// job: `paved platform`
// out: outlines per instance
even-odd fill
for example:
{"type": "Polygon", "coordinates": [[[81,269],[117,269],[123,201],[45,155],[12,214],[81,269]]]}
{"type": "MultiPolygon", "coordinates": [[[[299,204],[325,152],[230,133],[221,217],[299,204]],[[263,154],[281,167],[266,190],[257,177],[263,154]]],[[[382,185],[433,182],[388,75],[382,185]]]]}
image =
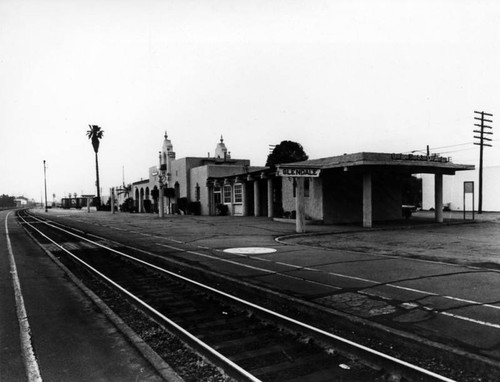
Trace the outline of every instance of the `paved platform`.
{"type": "MultiPolygon", "coordinates": [[[[445,224],[434,224],[432,212],[419,212],[409,220],[374,225],[371,230],[354,225],[327,226],[323,225],[309,225],[305,235],[296,235],[294,223],[277,222],[261,217],[166,216],[162,219],[153,214],[141,214],[98,212],[94,211],[49,209],[46,214],[42,209],[36,212],[104,237],[182,261],[301,299],[400,331],[428,338],[446,345],[458,344],[477,354],[500,362],[500,300],[497,292],[500,288],[500,214],[485,213],[476,217],[476,222],[464,221],[461,213],[444,213],[445,224]],[[255,247],[269,248],[274,251],[241,253],[237,251],[225,252],[227,248],[251,248],[255,247]]],[[[39,263],[40,269],[50,265],[39,263]]],[[[37,252],[34,247],[27,252],[37,252]]]]}
{"type": "Polygon", "coordinates": [[[7,218],[8,212],[2,211],[0,215],[2,233],[0,239],[0,376],[1,382],[36,381],[152,381],[163,381],[161,377],[93,303],[70,281],[64,273],[35,243],[28,239],[23,230],[16,221],[13,213],[7,218]],[[19,300],[16,301],[16,293],[21,296],[26,313],[25,317],[19,317],[19,300]],[[13,280],[12,258],[15,266],[20,287],[17,291],[13,280]],[[7,238],[5,231],[6,223],[9,233],[7,238]],[[29,379],[26,373],[29,368],[29,379]]]}
{"type": "Polygon", "coordinates": [[[444,212],[445,224],[433,223],[433,212],[419,212],[409,220],[380,224],[368,229],[353,225],[329,226],[313,225],[307,226],[308,234],[296,236],[294,224],[273,221],[262,217],[167,216],[161,220],[157,215],[63,210],[49,210],[48,215],[66,224],[77,224],[81,229],[165,256],[182,261],[301,299],[325,306],[355,317],[437,342],[447,346],[457,346],[500,363],[500,300],[497,292],[500,288],[500,214],[485,213],[476,217],[476,221],[463,221],[463,213],[444,212]],[[223,250],[237,248],[265,247],[276,251],[249,254],[229,253],[223,250]]]}

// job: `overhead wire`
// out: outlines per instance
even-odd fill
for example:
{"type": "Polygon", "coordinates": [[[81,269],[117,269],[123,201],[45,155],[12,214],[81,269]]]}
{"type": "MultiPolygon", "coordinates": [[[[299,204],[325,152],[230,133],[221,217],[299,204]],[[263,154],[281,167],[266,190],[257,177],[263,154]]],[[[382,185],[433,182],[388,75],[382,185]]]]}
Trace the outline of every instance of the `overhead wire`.
{"type": "MultiPolygon", "coordinates": [[[[464,146],[474,145],[474,142],[466,142],[468,143],[463,143],[451,145],[442,146],[438,147],[429,147],[429,151],[433,151],[438,150],[449,148],[464,146]]],[[[447,151],[439,153],[441,154],[450,153],[464,151],[468,151],[474,149],[474,147],[470,148],[467,148],[459,150],[447,151]]],[[[412,150],[405,152],[405,153],[426,152],[427,148],[422,149],[412,150]]],[[[493,142],[500,141],[500,139],[492,139],[491,142],[493,142]]]]}

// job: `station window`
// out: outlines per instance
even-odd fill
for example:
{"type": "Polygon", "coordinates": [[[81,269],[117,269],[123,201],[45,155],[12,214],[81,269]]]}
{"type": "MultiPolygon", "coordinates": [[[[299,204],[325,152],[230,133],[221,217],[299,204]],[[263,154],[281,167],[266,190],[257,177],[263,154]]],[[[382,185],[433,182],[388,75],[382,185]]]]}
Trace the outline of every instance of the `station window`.
{"type": "Polygon", "coordinates": [[[224,203],[231,203],[232,200],[231,195],[231,186],[227,185],[225,185],[223,189],[223,197],[224,203]]]}
{"type": "Polygon", "coordinates": [[[242,203],[242,184],[235,184],[234,187],[234,203],[242,203]]]}

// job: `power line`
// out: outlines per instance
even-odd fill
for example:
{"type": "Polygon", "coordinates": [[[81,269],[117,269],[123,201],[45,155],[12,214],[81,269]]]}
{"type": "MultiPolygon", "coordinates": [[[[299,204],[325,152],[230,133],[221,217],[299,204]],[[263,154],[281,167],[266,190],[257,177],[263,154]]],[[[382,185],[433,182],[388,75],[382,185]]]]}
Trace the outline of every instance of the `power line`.
{"type": "Polygon", "coordinates": [[[439,150],[439,149],[455,147],[463,146],[468,145],[473,143],[471,142],[466,142],[468,143],[464,143],[452,145],[438,147],[434,147],[431,149],[435,150],[439,150]]]}
{"type": "Polygon", "coordinates": [[[440,154],[446,154],[460,152],[466,151],[470,151],[476,149],[473,147],[470,148],[458,150],[446,151],[440,152],[440,154]]]}
{"type": "MultiPolygon", "coordinates": [[[[451,145],[436,147],[431,147],[430,150],[432,151],[449,148],[458,147],[463,146],[474,145],[474,142],[470,142],[464,143],[451,145]]],[[[417,149],[404,152],[405,153],[424,152],[426,151],[426,147],[422,149],[417,149]]],[[[442,154],[447,153],[465,151],[471,150],[473,148],[466,148],[468,149],[449,151],[441,152],[442,154]]],[[[491,141],[493,142],[500,141],[500,139],[492,139],[491,141]]]]}
{"type": "Polygon", "coordinates": [[[479,190],[478,209],[478,213],[481,214],[482,212],[482,200],[483,178],[483,153],[484,147],[492,147],[492,139],[488,137],[493,134],[491,126],[487,125],[493,122],[491,119],[484,118],[486,117],[490,118],[494,116],[488,113],[475,111],[473,112],[481,117],[474,117],[474,119],[480,122],[474,124],[478,129],[472,131],[479,136],[474,136],[475,139],[479,139],[479,142],[474,142],[474,145],[480,145],[479,182],[479,190]]]}
{"type": "MultiPolygon", "coordinates": [[[[464,143],[460,144],[450,145],[438,147],[433,147],[429,149],[431,150],[438,150],[446,148],[458,147],[461,146],[470,145],[474,144],[471,142],[467,142],[469,143],[464,143]]],[[[406,153],[420,152],[424,152],[428,149],[426,148],[422,148],[424,149],[418,149],[405,152],[406,153]]]]}

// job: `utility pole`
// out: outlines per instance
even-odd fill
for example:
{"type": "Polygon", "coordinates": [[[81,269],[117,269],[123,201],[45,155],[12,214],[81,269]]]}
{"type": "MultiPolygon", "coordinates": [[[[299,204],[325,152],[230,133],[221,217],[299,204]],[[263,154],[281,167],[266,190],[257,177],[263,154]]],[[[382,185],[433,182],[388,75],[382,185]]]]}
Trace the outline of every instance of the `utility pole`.
{"type": "Polygon", "coordinates": [[[493,146],[489,143],[484,143],[493,141],[484,135],[492,135],[493,133],[484,129],[492,129],[492,127],[485,124],[486,123],[492,123],[493,121],[489,119],[485,119],[485,117],[493,117],[493,115],[488,113],[475,111],[473,112],[481,117],[475,117],[473,118],[481,123],[477,123],[473,124],[481,130],[474,130],[473,133],[479,134],[479,136],[474,136],[474,138],[479,139],[479,142],[474,142],[474,144],[480,146],[479,176],[479,185],[478,208],[478,214],[482,214],[482,205],[483,183],[483,152],[484,146],[491,147],[493,146]]]}

